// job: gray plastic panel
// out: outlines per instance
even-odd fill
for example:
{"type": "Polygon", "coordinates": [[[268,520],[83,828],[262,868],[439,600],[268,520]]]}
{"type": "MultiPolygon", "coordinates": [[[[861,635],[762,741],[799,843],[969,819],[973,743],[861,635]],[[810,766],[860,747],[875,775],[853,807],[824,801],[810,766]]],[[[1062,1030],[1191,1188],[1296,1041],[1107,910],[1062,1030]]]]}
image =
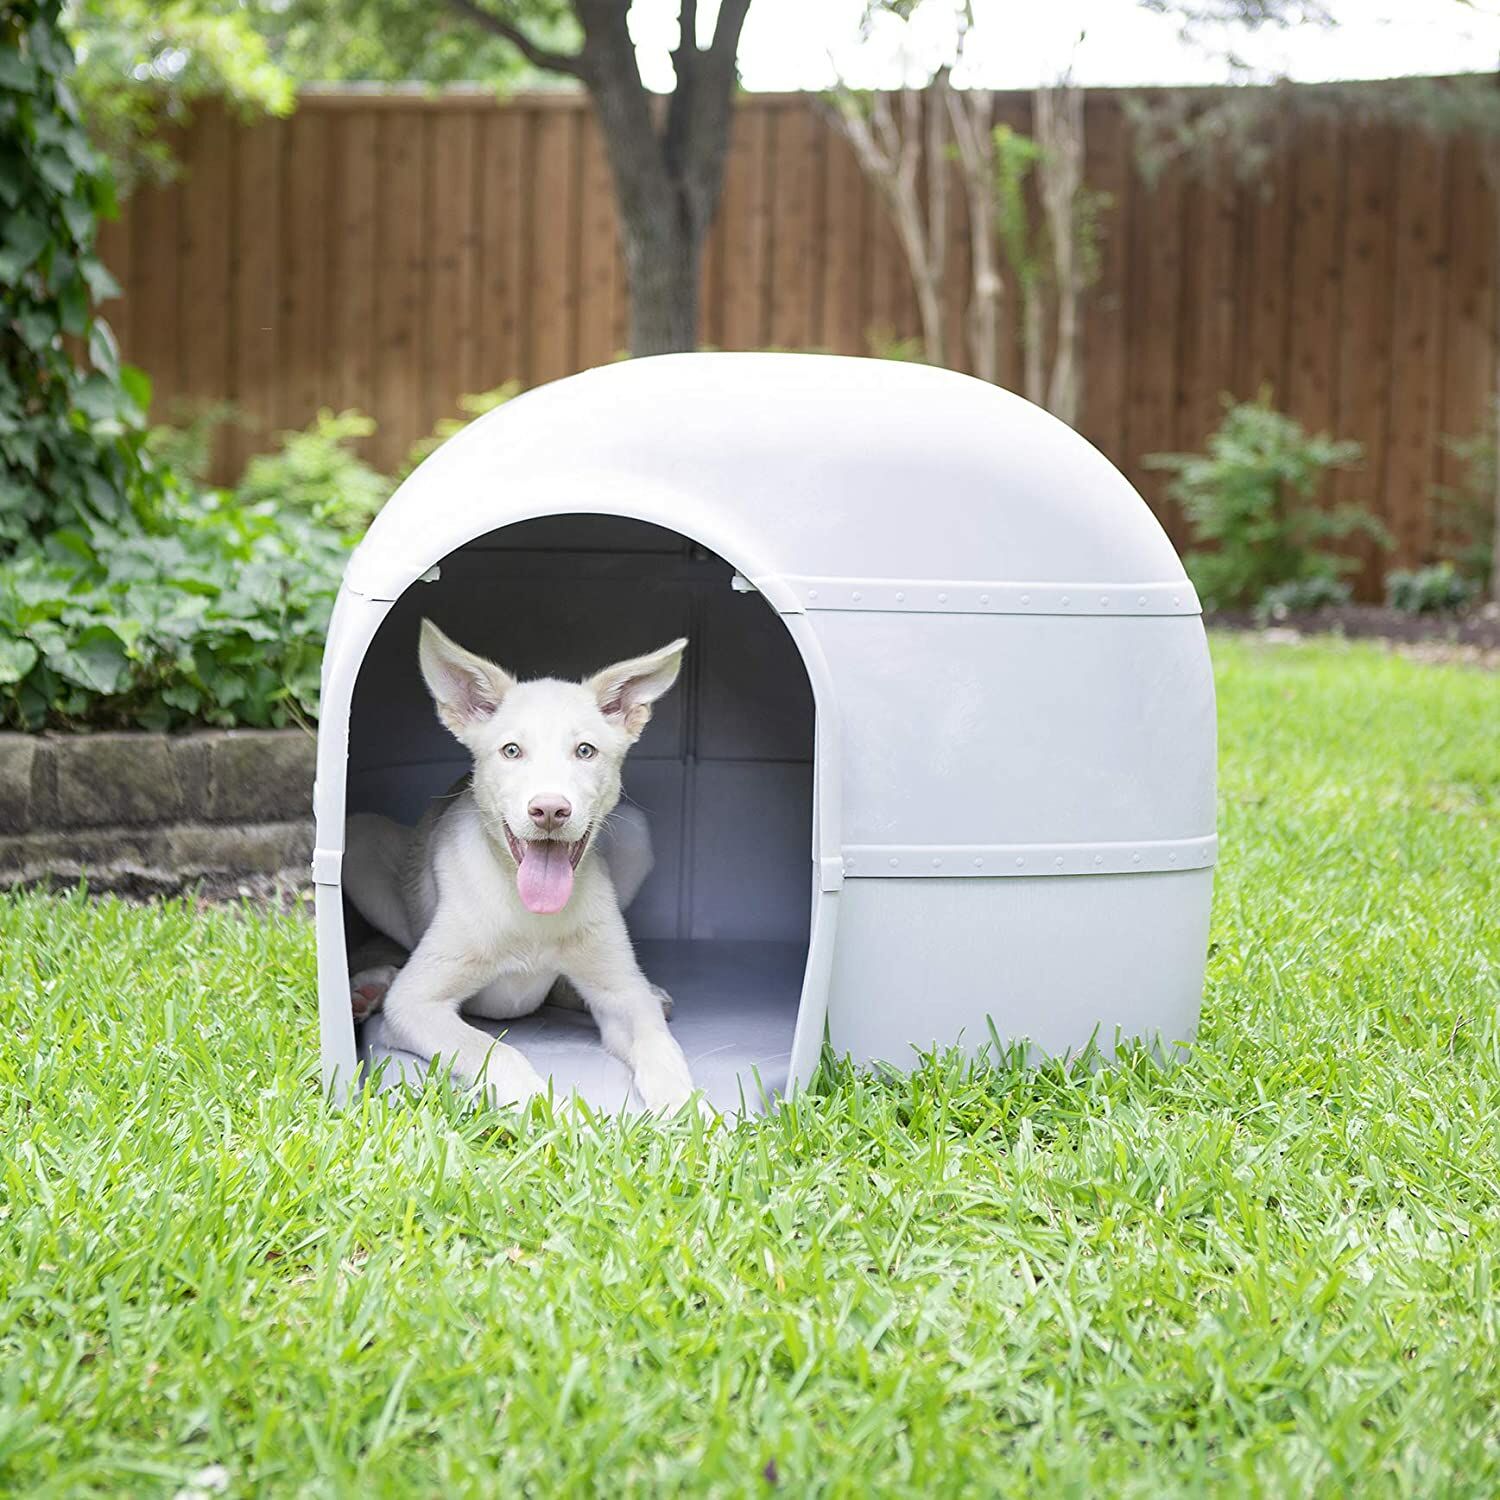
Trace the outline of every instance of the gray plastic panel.
{"type": "Polygon", "coordinates": [[[699,761],[692,783],[692,938],[770,941],[790,937],[805,943],[810,923],[812,867],[809,853],[804,852],[800,865],[792,863],[791,850],[806,848],[811,821],[811,788],[805,767],[797,763],[699,761]]]}

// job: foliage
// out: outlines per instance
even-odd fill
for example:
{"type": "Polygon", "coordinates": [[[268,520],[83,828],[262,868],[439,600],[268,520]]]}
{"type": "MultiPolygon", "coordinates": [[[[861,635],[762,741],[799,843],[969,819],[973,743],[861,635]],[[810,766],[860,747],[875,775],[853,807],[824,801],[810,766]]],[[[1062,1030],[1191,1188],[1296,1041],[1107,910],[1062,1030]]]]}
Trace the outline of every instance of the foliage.
{"type": "Polygon", "coordinates": [[[1494,1294],[1500,1201],[1500,1044],[1494,914],[1500,898],[1500,677],[1353,646],[1277,646],[1216,637],[1221,841],[1202,1027],[1182,1063],[978,1070],[943,1056],[903,1078],[832,1068],[811,1095],[730,1130],[582,1118],[538,1105],[527,1120],[466,1107],[439,1083],[328,1105],[319,1090],[314,931],[301,915],[37,895],[0,897],[0,1137],[6,1141],[5,1232],[0,1237],[0,1491],[23,1497],[169,1495],[215,1464],[237,1495],[1102,1496],[1492,1497],[1499,1489],[1500,1311],[1494,1294]]]}
{"type": "Polygon", "coordinates": [[[257,23],[256,7],[227,0],[72,0],[66,24],[78,50],[77,92],[93,138],[110,157],[117,178],[126,189],[141,179],[164,181],[175,175],[177,164],[161,133],[165,127],[185,125],[201,100],[216,98],[241,113],[289,114],[294,104],[293,78],[274,61],[257,23]]]}
{"type": "Polygon", "coordinates": [[[67,84],[72,56],[57,26],[57,0],[23,0],[0,9],[0,330],[0,559],[55,525],[123,524],[137,506],[152,504],[157,479],[142,449],[149,384],[140,373],[120,364],[113,334],[92,312],[93,301],[119,291],[95,253],[96,219],[116,212],[110,176],[87,139],[67,84]],[[89,366],[76,365],[64,338],[87,351],[89,366]]]}
{"type": "MultiPolygon", "coordinates": [[[[513,45],[486,27],[472,12],[450,0],[254,0],[253,17],[280,65],[300,82],[370,81],[389,82],[416,80],[435,85],[469,81],[504,87],[548,81],[550,76],[530,66],[513,45]]],[[[565,52],[574,50],[579,40],[578,26],[569,0],[502,0],[490,10],[521,27],[541,46],[565,52]]]]}
{"type": "Polygon", "coordinates": [[[1257,606],[1257,612],[1262,618],[1283,619],[1294,613],[1308,612],[1347,604],[1352,596],[1352,589],[1345,580],[1330,575],[1314,574],[1270,587],[1262,594],[1257,606]]]}
{"type": "Polygon", "coordinates": [[[886,326],[877,326],[869,329],[865,335],[869,357],[911,363],[926,363],[923,341],[920,336],[900,336],[886,326]]]}
{"type": "Polygon", "coordinates": [[[1446,447],[1463,465],[1464,475],[1457,485],[1438,487],[1436,493],[1440,504],[1444,538],[1444,553],[1458,568],[1463,576],[1484,589],[1495,576],[1494,560],[1500,519],[1496,508],[1500,500],[1500,401],[1492,402],[1490,419],[1485,429],[1467,438],[1446,440],[1446,447]]]}
{"type": "Polygon", "coordinates": [[[465,414],[461,417],[440,419],[429,436],[418,440],[409,450],[401,469],[400,477],[404,478],[443,443],[460,431],[471,421],[497,408],[520,394],[522,387],[519,381],[511,380],[484,392],[464,395],[459,398],[459,408],[465,414]]]}
{"type": "Polygon", "coordinates": [[[0,52],[0,198],[7,210],[0,233],[0,319],[9,334],[0,350],[0,722],[17,727],[136,724],[158,727],[183,722],[273,724],[315,709],[321,641],[345,545],[339,534],[316,518],[277,515],[275,506],[198,493],[175,478],[144,429],[150,383],[119,363],[108,327],[92,315],[92,300],[115,289],[93,253],[96,217],[115,206],[109,178],[84,133],[65,81],[71,56],[57,25],[57,5],[30,3],[0,12],[9,48],[0,52]],[[92,368],[77,367],[65,337],[88,351],[92,368]]]}
{"type": "Polygon", "coordinates": [[[349,543],[343,532],[271,501],[248,504],[222,492],[173,490],[149,525],[63,527],[0,566],[0,719],[9,727],[170,727],[190,722],[272,726],[315,715],[323,640],[349,543]]]}
{"type": "MultiPolygon", "coordinates": [[[[299,85],[347,81],[452,83],[465,80],[504,86],[545,76],[526,66],[516,49],[448,0],[165,0],[73,0],[66,20],[79,53],[78,91],[91,132],[111,157],[122,184],[170,178],[179,169],[163,129],[186,124],[202,101],[216,98],[240,113],[289,114],[299,85]]],[[[528,0],[505,7],[512,16],[524,12],[529,31],[548,43],[572,41],[575,31],[570,8],[559,0],[528,0]]]]}
{"type": "Polygon", "coordinates": [[[1413,614],[1446,612],[1460,610],[1472,602],[1479,592],[1479,583],[1459,573],[1451,562],[1446,561],[1414,570],[1395,570],[1387,574],[1385,581],[1388,604],[1395,609],[1413,614]]]}
{"type": "Polygon", "coordinates": [[[358,457],[350,445],[375,433],[375,420],[354,409],[336,414],[325,407],[305,430],[281,432],[277,450],[251,458],[235,493],[242,505],[273,505],[341,529],[362,529],[381,508],[393,488],[392,482],[358,457]]]}
{"type": "Polygon", "coordinates": [[[1033,234],[1027,195],[1027,181],[1041,157],[1040,146],[1031,138],[1003,124],[994,129],[994,198],[997,230],[1001,249],[1017,282],[1025,292],[1043,281],[1049,258],[1036,242],[1041,236],[1033,234]]]}
{"type": "Polygon", "coordinates": [[[213,444],[219,429],[238,420],[238,408],[229,400],[190,401],[173,402],[171,422],[154,425],[147,434],[147,449],[157,464],[179,478],[203,484],[208,482],[212,465],[213,444]]]}
{"type": "Polygon", "coordinates": [[[1270,390],[1263,390],[1257,401],[1237,404],[1225,398],[1226,417],[1209,439],[1205,454],[1149,454],[1146,465],[1175,473],[1169,491],[1182,506],[1199,541],[1213,544],[1214,550],[1189,552],[1184,561],[1206,605],[1219,608],[1256,606],[1274,587],[1315,578],[1335,578],[1354,564],[1324,548],[1323,542],[1361,532],[1382,542],[1385,534],[1377,522],[1359,507],[1320,508],[1316,500],[1329,471],[1352,467],[1363,455],[1359,444],[1308,434],[1298,422],[1272,408],[1270,390]]]}

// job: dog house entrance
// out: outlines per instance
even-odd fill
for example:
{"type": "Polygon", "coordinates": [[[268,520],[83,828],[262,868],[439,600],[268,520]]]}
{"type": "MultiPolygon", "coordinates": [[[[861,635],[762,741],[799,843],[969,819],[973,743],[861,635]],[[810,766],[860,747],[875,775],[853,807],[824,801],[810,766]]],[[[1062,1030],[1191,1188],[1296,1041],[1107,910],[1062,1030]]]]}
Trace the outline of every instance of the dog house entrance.
{"type": "MultiPolygon", "coordinates": [[[[645,974],[674,997],[671,1025],[700,1088],[722,1110],[751,1107],[784,1089],[807,952],[812,896],[813,698],[802,658],[783,624],[760,596],[733,591],[731,565],[674,532],[639,522],[599,516],[567,516],[520,523],[480,538],[444,559],[435,580],[414,586],[390,608],[364,660],[353,695],[346,809],[381,812],[409,825],[468,768],[466,754],[438,723],[417,667],[418,622],[428,615],[453,639],[523,677],[578,677],[686,635],[690,643],[679,682],[662,701],[624,766],[625,797],[645,813],[651,825],[656,867],[625,914],[645,974]]],[[[576,1090],[597,1108],[618,1109],[631,1101],[626,1067],[604,1052],[588,1014],[549,1006],[507,1023],[474,1022],[522,1050],[561,1096],[576,1090]]],[[[358,1054],[367,1068],[385,1062],[384,1080],[421,1076],[426,1065],[386,1046],[378,1014],[359,1029],[358,1054]]],[[[350,954],[371,938],[370,929],[345,899],[345,932],[350,954]]]]}

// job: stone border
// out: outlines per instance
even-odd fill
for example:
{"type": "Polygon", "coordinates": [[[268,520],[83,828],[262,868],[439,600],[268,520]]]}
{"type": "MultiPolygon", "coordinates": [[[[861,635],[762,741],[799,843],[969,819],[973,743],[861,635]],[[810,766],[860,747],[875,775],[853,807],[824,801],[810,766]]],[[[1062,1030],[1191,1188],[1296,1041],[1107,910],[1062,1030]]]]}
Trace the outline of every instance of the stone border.
{"type": "Polygon", "coordinates": [[[100,888],[174,890],[201,879],[273,878],[278,884],[306,885],[313,842],[311,815],[317,741],[305,730],[194,731],[186,734],[122,733],[63,735],[0,734],[0,887],[85,879],[100,888]]]}

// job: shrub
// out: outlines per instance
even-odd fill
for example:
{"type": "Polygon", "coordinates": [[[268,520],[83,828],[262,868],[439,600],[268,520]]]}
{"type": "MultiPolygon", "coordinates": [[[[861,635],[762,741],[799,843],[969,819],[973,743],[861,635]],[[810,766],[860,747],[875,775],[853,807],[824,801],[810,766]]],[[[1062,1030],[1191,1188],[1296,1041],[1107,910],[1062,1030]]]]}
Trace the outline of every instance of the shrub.
{"type": "Polygon", "coordinates": [[[121,524],[138,505],[151,503],[156,472],[142,451],[149,383],[137,372],[121,365],[112,332],[92,311],[94,301],[119,290],[94,252],[97,220],[116,211],[109,174],[88,141],[67,83],[74,59],[60,31],[58,0],[15,0],[0,10],[0,346],[0,558],[58,525],[121,524]],[[66,340],[87,352],[88,365],[76,365],[66,340]]]}
{"type": "Polygon", "coordinates": [[[375,420],[354,409],[335,414],[325,407],[305,430],[280,433],[277,451],[252,457],[236,489],[237,498],[246,505],[275,504],[317,521],[348,529],[363,529],[383,505],[394,487],[391,480],[364,462],[352,449],[352,443],[376,432],[375,420]]]}
{"type": "MultiPolygon", "coordinates": [[[[327,515],[361,493],[341,468],[300,507],[296,485],[278,486],[275,500],[198,490],[175,477],[162,455],[200,463],[206,450],[195,433],[148,440],[144,420],[151,389],[143,376],[120,365],[109,329],[92,314],[92,302],[114,287],[93,253],[96,217],[114,208],[109,179],[84,137],[65,80],[73,59],[57,28],[56,0],[20,0],[0,10],[0,389],[0,722],[16,727],[166,727],[191,721],[272,726],[316,711],[321,649],[348,542],[327,515]],[[78,348],[87,349],[89,367],[74,364],[78,348]]],[[[311,466],[299,450],[291,464],[304,482],[311,466]]]]}
{"type": "Polygon", "coordinates": [[[159,729],[190,723],[273,726],[316,715],[320,662],[327,624],[349,543],[341,532],[312,518],[211,491],[171,493],[151,528],[61,528],[0,567],[0,719],[14,728],[137,727],[159,729]]]}
{"type": "Polygon", "coordinates": [[[1459,610],[1471,603],[1480,591],[1479,583],[1462,575],[1451,562],[1446,561],[1411,571],[1395,570],[1385,576],[1387,603],[1394,609],[1413,614],[1434,613],[1459,610]]]}
{"type": "Polygon", "coordinates": [[[1358,443],[1336,441],[1324,434],[1310,435],[1295,420],[1274,410],[1267,390],[1255,402],[1234,404],[1226,399],[1226,417],[1209,439],[1206,454],[1149,454],[1146,464],[1175,473],[1170,492],[1183,508],[1199,541],[1213,544],[1213,550],[1190,551],[1183,559],[1206,605],[1217,608],[1256,606],[1276,587],[1316,579],[1335,580],[1354,563],[1322,547],[1324,542],[1362,531],[1384,544],[1386,535],[1378,522],[1359,507],[1320,508],[1316,501],[1328,472],[1353,466],[1363,454],[1358,443]]]}
{"type": "Polygon", "coordinates": [[[1437,487],[1446,544],[1442,549],[1445,557],[1454,563],[1461,575],[1482,591],[1495,580],[1495,553],[1500,513],[1496,492],[1500,492],[1500,399],[1496,399],[1487,428],[1466,439],[1447,439],[1445,445],[1463,466],[1464,472],[1458,485],[1437,487]]]}
{"type": "Polygon", "coordinates": [[[1336,577],[1316,574],[1269,588],[1260,598],[1255,611],[1261,618],[1282,619],[1293,613],[1306,612],[1348,604],[1352,591],[1348,583],[1336,577]]]}

